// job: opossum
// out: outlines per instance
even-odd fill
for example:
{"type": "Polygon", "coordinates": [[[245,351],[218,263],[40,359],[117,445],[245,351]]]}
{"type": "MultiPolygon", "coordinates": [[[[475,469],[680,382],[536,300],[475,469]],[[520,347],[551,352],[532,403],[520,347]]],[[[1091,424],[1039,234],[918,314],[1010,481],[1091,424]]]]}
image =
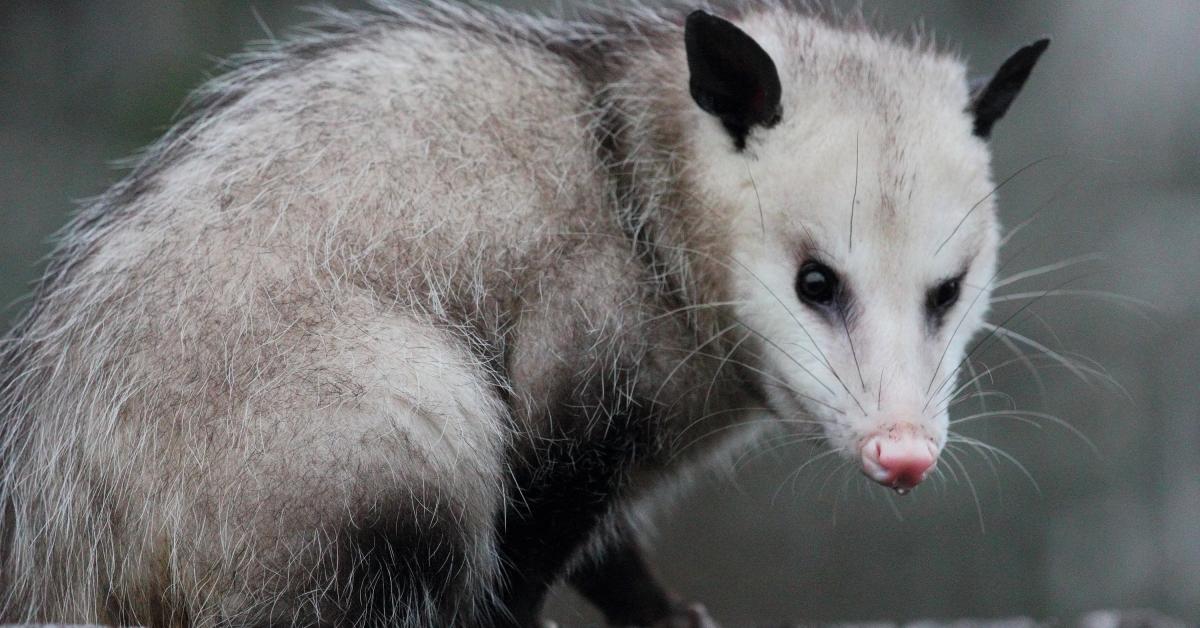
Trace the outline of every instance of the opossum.
{"type": "Polygon", "coordinates": [[[119,183],[78,215],[63,232],[31,307],[4,340],[0,427],[0,620],[210,626],[282,625],[534,626],[550,587],[566,579],[619,626],[702,620],[702,614],[657,584],[640,552],[638,506],[768,428],[815,433],[877,483],[905,493],[926,478],[947,440],[947,408],[968,343],[984,321],[996,270],[998,223],[987,139],[1026,81],[1047,40],[1021,48],[991,79],[972,84],[962,61],[919,38],[896,38],[783,1],[761,0],[715,6],[634,7],[569,18],[538,17],[448,3],[383,2],[368,12],[331,12],[320,26],[247,57],[199,91],[193,109],[119,183]]]}

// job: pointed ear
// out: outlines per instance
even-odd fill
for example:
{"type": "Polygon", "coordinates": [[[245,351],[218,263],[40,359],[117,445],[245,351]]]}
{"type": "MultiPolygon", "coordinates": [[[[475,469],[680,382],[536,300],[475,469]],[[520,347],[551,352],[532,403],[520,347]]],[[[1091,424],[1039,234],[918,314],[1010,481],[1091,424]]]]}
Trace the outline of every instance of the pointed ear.
{"type": "Polygon", "coordinates": [[[774,62],[753,38],[728,21],[698,10],[688,16],[685,29],[685,42],[690,75],[689,84],[692,97],[701,109],[719,118],[732,137],[738,150],[744,149],[747,136],[754,126],[771,127],[781,120],[781,85],[774,62]]]}
{"type": "Polygon", "coordinates": [[[1036,63],[1050,43],[1050,39],[1041,39],[1015,52],[1000,68],[990,80],[982,81],[980,86],[972,85],[972,101],[968,109],[974,118],[974,135],[985,139],[989,137],[993,126],[1006,112],[1024,85],[1036,63]]]}

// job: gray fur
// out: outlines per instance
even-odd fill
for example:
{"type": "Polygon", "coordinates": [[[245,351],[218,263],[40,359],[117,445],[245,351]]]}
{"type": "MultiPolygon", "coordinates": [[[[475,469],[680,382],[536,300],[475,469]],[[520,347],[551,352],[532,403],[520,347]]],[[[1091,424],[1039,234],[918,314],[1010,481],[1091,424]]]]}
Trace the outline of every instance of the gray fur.
{"type": "MultiPolygon", "coordinates": [[[[677,446],[691,437],[742,422],[763,397],[753,370],[755,345],[718,332],[730,325],[727,303],[725,209],[695,195],[688,166],[686,77],[679,70],[683,9],[633,9],[598,19],[567,21],[442,4],[385,3],[375,13],[332,13],[312,32],[251,56],[199,92],[196,110],[146,153],[129,177],[82,212],[61,234],[57,251],[29,312],[4,341],[0,426],[0,502],[5,507],[0,552],[0,620],[213,625],[343,621],[338,586],[363,558],[337,549],[344,531],[391,511],[412,528],[444,527],[463,544],[462,562],[446,572],[450,591],[409,591],[411,604],[391,617],[358,617],[355,621],[471,625],[499,586],[493,520],[504,508],[511,451],[531,451],[562,427],[547,424],[550,403],[593,381],[612,381],[617,396],[584,413],[589,423],[565,428],[589,435],[605,425],[606,409],[650,399],[656,423],[618,498],[631,503],[709,448],[677,446]]],[[[763,2],[745,10],[784,10],[763,2]]]]}

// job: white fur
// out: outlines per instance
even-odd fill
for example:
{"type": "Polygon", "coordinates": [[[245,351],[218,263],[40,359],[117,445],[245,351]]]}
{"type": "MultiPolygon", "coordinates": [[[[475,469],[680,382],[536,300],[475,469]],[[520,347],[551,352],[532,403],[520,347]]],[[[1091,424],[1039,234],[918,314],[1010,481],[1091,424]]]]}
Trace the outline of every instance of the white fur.
{"type": "MultiPolygon", "coordinates": [[[[382,506],[455,524],[467,542],[461,603],[447,622],[469,624],[499,583],[491,525],[505,505],[505,451],[548,435],[554,426],[536,421],[552,397],[578,383],[567,376],[616,377],[631,363],[641,370],[605,401],[645,398],[666,409],[661,459],[695,461],[703,448],[672,449],[746,420],[748,401],[730,373],[762,378],[776,417],[819,419],[832,446],[852,456],[863,434],[895,420],[915,422],[941,446],[947,422],[938,398],[984,314],[996,249],[996,220],[990,192],[987,148],[970,134],[962,65],[949,57],[764,2],[750,6],[740,24],[776,59],[784,85],[784,120],[776,129],[755,131],[744,154],[688,97],[679,9],[617,12],[615,25],[521,17],[442,3],[385,3],[378,14],[331,14],[327,28],[256,54],[199,94],[212,101],[150,151],[132,176],[90,207],[64,231],[57,258],[31,312],[6,341],[0,453],[0,501],[5,507],[0,569],[0,620],[230,624],[329,619],[325,601],[337,582],[320,563],[341,530],[382,506]],[[845,332],[798,303],[792,287],[807,236],[847,278],[860,308],[850,329],[861,377],[845,332]],[[969,262],[968,288],[942,330],[927,335],[920,310],[926,289],[969,262]],[[609,81],[593,86],[551,47],[609,45],[609,81]],[[613,118],[625,145],[617,165],[601,161],[595,138],[613,118]],[[613,165],[629,176],[623,187],[611,175],[613,165]],[[815,401],[782,393],[778,381],[815,401]]],[[[421,626],[437,614],[432,597],[381,620],[421,626]]],[[[670,469],[638,469],[630,501],[648,494],[670,469]]],[[[603,428],[607,408],[597,408],[587,429],[603,428]]]]}
{"type": "Polygon", "coordinates": [[[728,140],[715,122],[697,117],[699,153],[725,156],[702,164],[696,180],[708,184],[703,192],[741,210],[732,255],[740,319],[772,342],[764,351],[769,370],[796,390],[822,403],[813,405],[781,391],[775,403],[793,416],[812,414],[822,421],[831,445],[856,460],[863,438],[898,423],[911,423],[941,447],[946,441],[947,413],[944,384],[962,360],[965,345],[978,330],[989,303],[999,238],[986,145],[971,134],[964,69],[956,60],[863,32],[850,34],[811,24],[784,29],[760,19],[743,25],[774,56],[784,84],[784,121],[778,127],[757,133],[744,156],[719,150],[728,140]],[[818,315],[795,299],[794,284],[800,265],[812,256],[836,270],[854,295],[854,312],[847,326],[818,315]],[[926,291],[968,269],[962,296],[935,334],[926,329],[926,291]]]}

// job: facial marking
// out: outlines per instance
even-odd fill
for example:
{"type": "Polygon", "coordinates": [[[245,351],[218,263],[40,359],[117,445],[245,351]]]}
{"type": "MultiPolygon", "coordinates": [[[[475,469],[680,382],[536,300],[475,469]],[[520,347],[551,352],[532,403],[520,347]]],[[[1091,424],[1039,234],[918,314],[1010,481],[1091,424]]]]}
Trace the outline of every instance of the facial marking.
{"type": "Polygon", "coordinates": [[[727,202],[731,211],[732,254],[751,271],[735,277],[736,314],[765,339],[752,340],[768,380],[782,382],[769,404],[783,418],[817,422],[830,447],[860,464],[871,478],[899,489],[910,488],[932,468],[947,438],[948,412],[936,389],[960,365],[967,341],[980,329],[990,286],[973,288],[994,271],[997,226],[987,150],[973,135],[961,101],[934,104],[925,96],[907,103],[898,84],[883,91],[869,89],[816,93],[813,82],[796,83],[788,59],[776,56],[784,83],[783,108],[790,113],[777,125],[754,135],[746,153],[729,152],[725,136],[704,146],[724,148],[725,161],[715,160],[701,170],[706,190],[727,202]],[[881,92],[890,98],[870,100],[881,92]]]}

